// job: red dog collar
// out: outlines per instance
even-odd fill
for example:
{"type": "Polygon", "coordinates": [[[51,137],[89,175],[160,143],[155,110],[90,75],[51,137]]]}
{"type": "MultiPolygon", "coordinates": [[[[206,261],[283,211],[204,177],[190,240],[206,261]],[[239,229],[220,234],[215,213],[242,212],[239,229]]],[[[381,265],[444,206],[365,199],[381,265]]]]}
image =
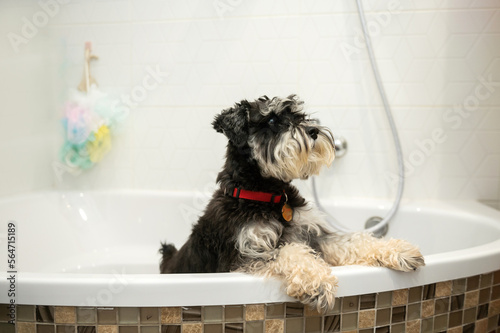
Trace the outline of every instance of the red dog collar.
{"type": "Polygon", "coordinates": [[[279,203],[284,195],[261,192],[245,190],[240,188],[235,188],[231,191],[227,191],[227,194],[235,198],[251,200],[263,202],[275,203],[279,203]]]}

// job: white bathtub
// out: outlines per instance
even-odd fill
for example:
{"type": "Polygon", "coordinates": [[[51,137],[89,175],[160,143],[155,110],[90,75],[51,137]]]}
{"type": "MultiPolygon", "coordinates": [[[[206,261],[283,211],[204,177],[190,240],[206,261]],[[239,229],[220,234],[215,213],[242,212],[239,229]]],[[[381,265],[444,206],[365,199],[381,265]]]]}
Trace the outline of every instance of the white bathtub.
{"type": "MultiPolygon", "coordinates": [[[[0,199],[0,212],[2,226],[0,232],[0,247],[3,252],[0,269],[7,275],[7,256],[6,249],[7,221],[16,222],[17,249],[16,304],[27,304],[97,306],[162,306],[269,303],[293,300],[283,292],[278,282],[236,273],[177,275],[159,275],[158,270],[160,241],[166,240],[180,246],[188,236],[192,224],[208,198],[200,194],[171,192],[118,191],[114,192],[45,192],[0,199]]],[[[414,273],[401,273],[382,268],[354,266],[332,268],[332,273],[339,277],[338,296],[357,295],[418,286],[500,270],[500,212],[475,202],[461,202],[404,202],[390,227],[388,237],[404,238],[420,246],[428,264],[414,273]]],[[[323,204],[336,218],[359,229],[367,218],[374,215],[384,215],[389,203],[369,200],[361,201],[349,200],[323,204]]],[[[0,303],[8,303],[10,299],[5,291],[0,296],[0,303]]],[[[8,281],[3,277],[0,282],[1,290],[7,290],[8,281]]]]}

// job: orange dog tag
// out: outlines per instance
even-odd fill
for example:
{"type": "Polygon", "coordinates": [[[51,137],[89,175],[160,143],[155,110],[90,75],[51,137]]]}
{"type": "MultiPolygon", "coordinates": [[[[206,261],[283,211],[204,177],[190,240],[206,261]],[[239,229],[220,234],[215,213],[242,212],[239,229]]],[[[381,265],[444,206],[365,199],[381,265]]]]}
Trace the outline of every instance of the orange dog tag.
{"type": "Polygon", "coordinates": [[[285,221],[289,222],[292,220],[293,216],[293,209],[286,203],[285,203],[282,208],[282,217],[283,217],[285,221]]]}

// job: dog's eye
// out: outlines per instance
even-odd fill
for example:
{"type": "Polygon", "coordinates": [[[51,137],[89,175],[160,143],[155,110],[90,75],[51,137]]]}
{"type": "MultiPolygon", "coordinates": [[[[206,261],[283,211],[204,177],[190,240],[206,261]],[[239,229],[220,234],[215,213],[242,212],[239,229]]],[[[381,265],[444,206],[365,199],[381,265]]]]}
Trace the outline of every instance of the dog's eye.
{"type": "Polygon", "coordinates": [[[272,116],[272,117],[268,119],[268,125],[272,126],[276,125],[278,121],[277,122],[277,118],[276,116],[272,116]]]}

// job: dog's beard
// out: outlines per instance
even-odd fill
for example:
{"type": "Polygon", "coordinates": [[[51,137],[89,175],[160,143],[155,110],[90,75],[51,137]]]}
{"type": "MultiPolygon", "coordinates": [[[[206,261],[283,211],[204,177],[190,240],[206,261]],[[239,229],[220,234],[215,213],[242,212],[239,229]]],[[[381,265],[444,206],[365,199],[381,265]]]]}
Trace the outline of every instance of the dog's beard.
{"type": "Polygon", "coordinates": [[[323,166],[330,166],[335,157],[335,151],[333,137],[328,129],[320,126],[316,127],[319,131],[315,140],[307,133],[305,127],[300,126],[291,128],[291,129],[277,136],[268,136],[266,140],[265,136],[257,135],[250,139],[250,144],[253,148],[253,156],[258,163],[263,177],[273,177],[288,182],[294,179],[305,179],[312,175],[317,175],[323,166]]]}

